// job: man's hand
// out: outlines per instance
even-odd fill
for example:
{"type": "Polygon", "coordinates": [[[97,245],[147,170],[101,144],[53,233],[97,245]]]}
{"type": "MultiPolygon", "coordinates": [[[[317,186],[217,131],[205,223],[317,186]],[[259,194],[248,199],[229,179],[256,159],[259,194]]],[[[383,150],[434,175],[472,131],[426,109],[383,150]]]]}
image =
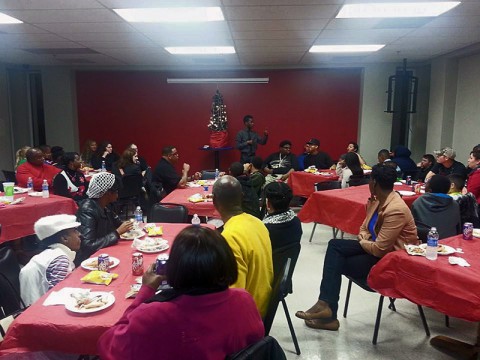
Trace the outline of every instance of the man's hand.
{"type": "Polygon", "coordinates": [[[201,178],[202,174],[199,172],[195,172],[194,176],[193,174],[193,179],[195,180],[199,180],[201,178]]]}
{"type": "Polygon", "coordinates": [[[117,229],[118,234],[121,235],[133,229],[133,225],[134,225],[132,221],[126,220],[128,221],[123,222],[117,229]]]}
{"type": "Polygon", "coordinates": [[[245,142],[249,145],[253,144],[253,140],[248,140],[245,142]]]}
{"type": "Polygon", "coordinates": [[[265,128],[264,133],[265,136],[268,136],[269,132],[268,134],[268,130],[269,129],[265,128]]]}
{"type": "Polygon", "coordinates": [[[184,172],[188,172],[190,169],[190,165],[186,163],[184,163],[183,166],[183,170],[184,172]]]}
{"type": "Polygon", "coordinates": [[[152,263],[145,272],[142,278],[142,285],[148,286],[154,290],[157,290],[160,285],[162,281],[166,280],[166,276],[162,275],[157,275],[155,272],[155,263],[152,263]]]}

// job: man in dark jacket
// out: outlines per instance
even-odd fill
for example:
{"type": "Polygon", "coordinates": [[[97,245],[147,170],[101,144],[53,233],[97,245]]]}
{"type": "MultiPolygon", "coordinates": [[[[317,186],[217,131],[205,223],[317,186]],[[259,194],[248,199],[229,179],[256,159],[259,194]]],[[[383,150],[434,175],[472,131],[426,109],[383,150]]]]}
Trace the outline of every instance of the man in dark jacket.
{"type": "Polygon", "coordinates": [[[121,222],[117,215],[109,209],[108,205],[116,201],[118,197],[118,190],[120,187],[120,180],[113,174],[104,172],[94,175],[91,180],[87,192],[88,198],[80,203],[79,208],[76,213],[77,221],[81,223],[79,230],[83,237],[81,243],[80,249],[77,253],[74,263],[77,267],[84,260],[88,259],[92,254],[102,248],[117,244],[120,235],[125,233],[133,228],[133,223],[130,221],[121,222]]]}
{"type": "Polygon", "coordinates": [[[257,133],[253,130],[254,124],[253,115],[245,115],[243,121],[245,128],[239,131],[236,136],[236,147],[240,152],[240,162],[243,164],[250,163],[252,158],[256,155],[256,152],[258,144],[263,145],[267,144],[268,136],[268,131],[269,130],[265,129],[262,137],[257,133]]]}
{"type": "Polygon", "coordinates": [[[312,138],[306,144],[308,145],[307,150],[307,154],[304,159],[304,167],[305,169],[310,166],[314,166],[318,169],[328,169],[332,166],[333,162],[328,154],[319,150],[320,142],[318,139],[312,138]]]}
{"type": "Polygon", "coordinates": [[[244,173],[244,166],[239,162],[234,162],[230,167],[230,175],[236,178],[240,183],[242,187],[243,198],[242,199],[242,210],[245,212],[258,218],[260,218],[260,214],[259,199],[252,186],[252,183],[250,177],[244,173]]]}
{"type": "Polygon", "coordinates": [[[418,236],[424,243],[431,227],[436,227],[441,239],[456,235],[461,232],[461,222],[459,206],[452,197],[447,194],[450,188],[450,181],[447,177],[439,175],[433,175],[430,179],[426,186],[426,193],[413,202],[411,210],[417,226],[418,236]]]}
{"type": "Polygon", "coordinates": [[[299,169],[297,159],[295,155],[291,153],[291,149],[292,143],[288,140],[282,140],[279,145],[279,151],[270,155],[265,159],[264,164],[264,172],[270,175],[276,180],[287,181],[289,174],[299,169]]]}
{"type": "Polygon", "coordinates": [[[415,162],[410,158],[412,152],[408,148],[402,145],[397,145],[393,152],[392,161],[396,163],[400,167],[403,177],[415,175],[417,171],[417,167],[415,162]]]}

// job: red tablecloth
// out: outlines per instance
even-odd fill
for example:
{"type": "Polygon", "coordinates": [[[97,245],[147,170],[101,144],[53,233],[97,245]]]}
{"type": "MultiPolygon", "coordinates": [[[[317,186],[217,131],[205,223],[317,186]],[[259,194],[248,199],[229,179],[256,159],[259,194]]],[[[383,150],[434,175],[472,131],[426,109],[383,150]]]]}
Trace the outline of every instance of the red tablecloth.
{"type": "Polygon", "coordinates": [[[48,198],[32,197],[27,194],[15,195],[15,198],[26,197],[22,203],[15,205],[8,205],[4,208],[0,208],[0,222],[2,229],[0,236],[0,243],[20,238],[26,236],[34,234],[33,225],[39,218],[50,215],[61,214],[76,214],[77,206],[73,200],[69,198],[52,195],[48,198]]]}
{"type": "MultiPolygon", "coordinates": [[[[204,187],[196,187],[193,188],[176,189],[160,201],[163,203],[174,203],[183,205],[187,207],[189,215],[196,214],[200,216],[205,216],[209,217],[220,218],[220,214],[216,210],[214,206],[212,201],[193,203],[188,200],[189,197],[197,193],[202,194],[204,193],[204,187]]],[[[208,194],[212,192],[212,187],[214,186],[209,186],[208,194]]]]}
{"type": "MultiPolygon", "coordinates": [[[[117,322],[133,299],[125,299],[125,295],[137,278],[131,273],[131,255],[135,250],[131,248],[131,241],[120,241],[118,245],[102,249],[95,254],[106,253],[121,260],[120,264],[111,271],[120,275],[109,286],[89,284],[82,284],[80,279],[89,272],[81,268],[76,269],[69,277],[52,289],[57,291],[64,287],[87,288],[97,291],[113,291],[116,300],[112,306],[97,313],[87,314],[77,314],[69,312],[62,305],[50,306],[46,307],[42,305],[49,293],[46,294],[19,316],[10,327],[4,340],[0,345],[0,355],[29,351],[56,351],[77,354],[96,354],[96,344],[99,337],[109,328],[117,322]]],[[[189,224],[157,224],[163,226],[163,238],[172,244],[174,237],[189,224]]],[[[143,254],[145,268],[155,261],[157,254],[143,254]]],[[[202,225],[214,229],[212,225],[202,225]]]]}
{"type": "Polygon", "coordinates": [[[330,176],[322,175],[317,175],[309,173],[302,171],[297,171],[290,174],[287,183],[292,189],[294,195],[304,197],[309,197],[314,191],[314,184],[320,182],[334,181],[338,180],[338,176],[336,174],[334,170],[319,170],[322,172],[327,172],[331,174],[330,176]]]}
{"type": "Polygon", "coordinates": [[[417,304],[429,307],[447,315],[471,321],[480,322],[480,239],[475,238],[470,241],[462,239],[462,235],[440,240],[441,244],[446,244],[455,248],[459,247],[463,249],[464,254],[453,254],[467,260],[471,267],[460,267],[456,265],[449,265],[448,256],[438,256],[437,261],[431,261],[421,256],[411,256],[402,250],[396,251],[388,254],[375,265],[370,272],[368,280],[368,285],[383,295],[396,298],[405,298],[417,304]]]}
{"type": "MultiPolygon", "coordinates": [[[[369,185],[364,185],[360,186],[340,189],[314,192],[305,203],[298,215],[299,219],[304,223],[314,222],[330,226],[351,234],[358,234],[361,225],[366,215],[366,204],[370,196],[369,185]]],[[[409,207],[419,195],[405,196],[403,198],[409,207]]],[[[411,190],[411,187],[404,185],[394,187],[395,190],[411,190]]]]}

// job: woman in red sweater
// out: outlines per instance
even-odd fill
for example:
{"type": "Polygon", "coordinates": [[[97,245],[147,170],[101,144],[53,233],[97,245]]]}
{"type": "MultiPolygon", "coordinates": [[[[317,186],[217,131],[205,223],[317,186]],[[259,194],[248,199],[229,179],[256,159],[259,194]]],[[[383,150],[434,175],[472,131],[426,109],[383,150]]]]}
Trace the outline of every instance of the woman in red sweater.
{"type": "Polygon", "coordinates": [[[475,195],[477,201],[480,205],[480,151],[471,151],[468,161],[467,159],[468,166],[472,171],[468,177],[467,184],[467,190],[475,195]]]}
{"type": "Polygon", "coordinates": [[[172,247],[166,271],[166,278],[173,289],[154,295],[164,277],[155,274],[152,264],[143,277],[143,284],[135,300],[125,312],[122,318],[99,339],[98,348],[101,359],[106,360],[140,359],[144,360],[155,359],[222,359],[263,338],[264,334],[264,326],[252,297],[244,289],[228,288],[237,280],[237,266],[233,253],[225,240],[218,232],[204,227],[190,226],[178,234],[172,247]]]}

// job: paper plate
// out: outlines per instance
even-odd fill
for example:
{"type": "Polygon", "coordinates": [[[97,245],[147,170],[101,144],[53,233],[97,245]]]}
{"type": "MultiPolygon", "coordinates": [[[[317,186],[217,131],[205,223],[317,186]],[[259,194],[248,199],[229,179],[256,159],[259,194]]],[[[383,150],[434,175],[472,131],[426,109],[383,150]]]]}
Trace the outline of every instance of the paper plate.
{"type": "MultiPolygon", "coordinates": [[[[87,270],[93,271],[94,270],[98,270],[98,267],[96,266],[91,266],[90,264],[93,262],[98,260],[99,259],[95,257],[84,260],[81,264],[81,267],[87,270]]],[[[120,262],[121,261],[117,258],[110,256],[109,255],[109,259],[112,263],[109,268],[111,269],[117,266],[120,262]]]]}
{"type": "Polygon", "coordinates": [[[397,192],[399,193],[403,196],[412,196],[416,195],[416,193],[412,191],[400,190],[397,192]]]}
{"type": "Polygon", "coordinates": [[[133,240],[133,239],[142,237],[146,234],[145,233],[143,230],[137,229],[135,230],[131,230],[121,235],[120,236],[121,239],[128,240],[133,240]]]}
{"type": "Polygon", "coordinates": [[[92,308],[79,308],[77,304],[77,300],[73,297],[66,302],[65,307],[68,311],[81,314],[86,314],[98,312],[107,308],[111,306],[115,302],[115,298],[112,293],[106,292],[100,292],[94,291],[96,292],[90,292],[89,298],[96,297],[104,297],[105,301],[104,305],[98,307],[92,308]]]}

